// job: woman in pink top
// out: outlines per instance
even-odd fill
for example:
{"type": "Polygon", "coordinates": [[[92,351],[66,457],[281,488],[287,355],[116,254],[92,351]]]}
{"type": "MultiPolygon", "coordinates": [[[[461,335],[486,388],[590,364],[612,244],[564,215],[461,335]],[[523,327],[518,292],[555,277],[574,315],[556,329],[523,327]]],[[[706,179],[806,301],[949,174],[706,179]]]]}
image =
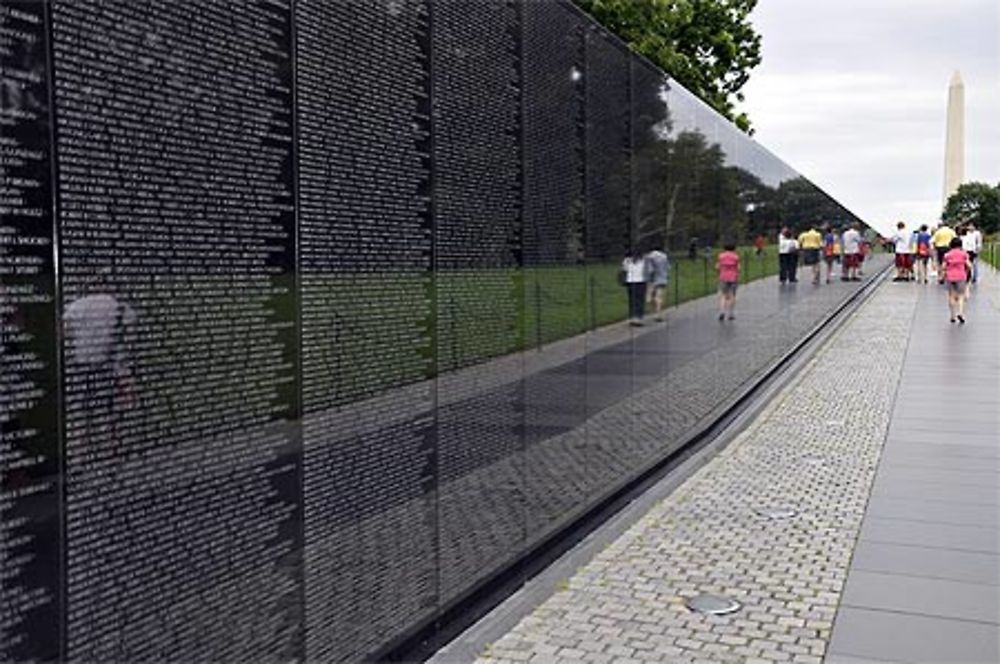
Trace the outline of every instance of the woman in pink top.
{"type": "Polygon", "coordinates": [[[957,318],[960,324],[965,324],[964,312],[965,298],[967,290],[967,279],[972,269],[972,265],[969,255],[962,248],[962,240],[957,237],[950,241],[950,249],[944,256],[942,261],[948,288],[948,303],[951,323],[955,323],[957,318]]]}
{"type": "Polygon", "coordinates": [[[728,313],[728,320],[734,320],[733,312],[740,272],[740,257],[735,251],[735,244],[729,243],[724,246],[724,250],[717,258],[716,267],[719,277],[719,290],[720,296],[719,300],[720,312],[718,318],[721,321],[725,320],[728,313]]]}

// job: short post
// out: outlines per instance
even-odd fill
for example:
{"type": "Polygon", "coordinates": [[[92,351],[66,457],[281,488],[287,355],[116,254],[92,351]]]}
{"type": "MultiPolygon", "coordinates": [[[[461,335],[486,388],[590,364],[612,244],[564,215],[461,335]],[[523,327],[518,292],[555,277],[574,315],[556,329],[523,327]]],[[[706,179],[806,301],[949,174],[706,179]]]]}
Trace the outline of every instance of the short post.
{"type": "Polygon", "coordinates": [[[535,286],[535,298],[536,320],[536,348],[542,348],[542,328],[541,305],[541,300],[542,294],[540,282],[537,273],[534,280],[535,286]]]}
{"type": "Polygon", "coordinates": [[[682,261],[676,261],[674,268],[674,306],[678,307],[680,302],[679,297],[680,273],[681,269],[682,261]]]}
{"type": "Polygon", "coordinates": [[[593,275],[590,275],[588,280],[589,298],[589,304],[588,311],[589,309],[590,326],[592,330],[596,330],[597,326],[596,309],[595,284],[595,279],[593,275]]]}
{"type": "Polygon", "coordinates": [[[703,295],[709,295],[709,282],[708,265],[709,261],[706,255],[703,260],[703,295]]]}

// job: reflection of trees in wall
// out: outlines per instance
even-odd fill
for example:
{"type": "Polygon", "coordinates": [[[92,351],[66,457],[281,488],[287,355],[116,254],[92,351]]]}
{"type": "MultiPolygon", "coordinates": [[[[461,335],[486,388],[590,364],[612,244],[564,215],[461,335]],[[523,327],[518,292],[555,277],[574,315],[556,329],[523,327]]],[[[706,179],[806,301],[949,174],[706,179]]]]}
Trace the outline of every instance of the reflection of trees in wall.
{"type": "Polygon", "coordinates": [[[854,221],[841,206],[802,176],[780,183],[776,193],[779,223],[800,230],[809,225],[821,226],[827,223],[838,225],[854,221]]]}
{"type": "Polygon", "coordinates": [[[740,168],[733,168],[734,177],[738,185],[739,191],[738,196],[744,210],[746,223],[745,230],[745,238],[750,239],[760,235],[771,237],[776,234],[781,224],[780,206],[777,201],[777,194],[776,189],[765,184],[760,178],[750,171],[740,168]]]}
{"type": "Polygon", "coordinates": [[[711,142],[700,130],[685,130],[675,134],[669,111],[664,101],[665,89],[642,85],[636,94],[635,141],[632,166],[635,185],[633,241],[646,250],[661,239],[673,250],[685,249],[695,237],[701,246],[718,246],[727,240],[742,244],[759,234],[771,237],[785,224],[799,231],[808,225],[843,225],[857,219],[820,189],[801,176],[783,181],[776,187],[769,185],[751,171],[725,163],[725,152],[719,144],[711,142]]]}
{"type": "Polygon", "coordinates": [[[703,134],[697,131],[683,131],[673,138],[658,141],[648,147],[650,154],[643,160],[663,184],[654,192],[649,192],[640,211],[640,235],[645,236],[661,233],[669,246],[675,249],[685,247],[691,238],[698,238],[703,243],[715,245],[725,238],[742,239],[746,230],[745,206],[741,199],[737,169],[725,166],[725,156],[720,146],[709,142],[703,134]]]}
{"type": "MultiPolygon", "coordinates": [[[[644,250],[667,242],[671,232],[678,186],[669,180],[669,145],[673,122],[665,100],[667,90],[659,73],[655,73],[651,84],[637,84],[633,92],[633,124],[634,138],[632,171],[634,187],[633,192],[634,213],[631,234],[634,243],[644,250]]],[[[639,70],[636,79],[646,72],[639,70]]]]}

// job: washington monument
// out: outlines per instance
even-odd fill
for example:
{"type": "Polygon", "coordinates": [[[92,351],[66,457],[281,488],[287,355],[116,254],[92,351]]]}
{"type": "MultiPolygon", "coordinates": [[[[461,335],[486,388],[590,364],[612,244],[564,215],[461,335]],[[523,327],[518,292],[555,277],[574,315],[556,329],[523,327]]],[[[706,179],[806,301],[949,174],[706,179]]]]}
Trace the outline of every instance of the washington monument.
{"type": "Polygon", "coordinates": [[[960,74],[956,69],[949,84],[945,154],[943,205],[947,203],[948,198],[955,192],[964,180],[964,116],[965,112],[964,95],[964,85],[960,74]]]}

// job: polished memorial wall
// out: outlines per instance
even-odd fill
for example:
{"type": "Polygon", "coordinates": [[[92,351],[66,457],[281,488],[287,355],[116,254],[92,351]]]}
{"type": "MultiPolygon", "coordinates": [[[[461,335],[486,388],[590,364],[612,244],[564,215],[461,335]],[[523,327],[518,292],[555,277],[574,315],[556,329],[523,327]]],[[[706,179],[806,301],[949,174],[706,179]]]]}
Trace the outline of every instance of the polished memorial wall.
{"type": "Polygon", "coordinates": [[[0,4],[0,331],[3,389],[0,400],[0,661],[353,661],[378,656],[467,596],[679,446],[685,436],[822,320],[840,299],[803,292],[789,298],[796,317],[761,321],[747,347],[710,325],[711,302],[693,300],[672,336],[623,328],[626,295],[615,279],[623,256],[663,245],[674,258],[675,304],[686,273],[708,274],[708,261],[680,259],[687,250],[748,241],[783,224],[854,221],[850,213],[573,8],[560,2],[249,0],[3,0],[0,4]]]}

